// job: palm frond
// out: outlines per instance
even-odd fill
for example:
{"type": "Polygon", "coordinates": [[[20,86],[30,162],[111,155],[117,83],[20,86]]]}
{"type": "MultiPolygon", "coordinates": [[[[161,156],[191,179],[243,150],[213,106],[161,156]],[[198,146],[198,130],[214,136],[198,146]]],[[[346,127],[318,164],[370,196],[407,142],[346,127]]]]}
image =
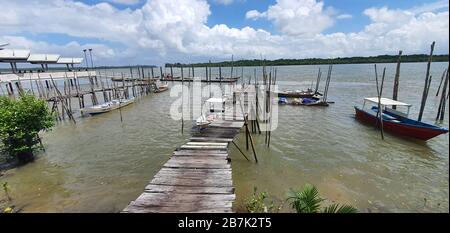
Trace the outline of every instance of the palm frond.
{"type": "Polygon", "coordinates": [[[345,205],[347,204],[342,205],[335,203],[336,204],[331,204],[331,205],[324,208],[322,212],[325,213],[356,213],[358,212],[356,208],[350,205],[345,205]]]}
{"type": "Polygon", "coordinates": [[[289,201],[292,208],[296,210],[297,213],[315,213],[319,212],[320,208],[320,204],[324,199],[320,198],[318,191],[316,187],[312,185],[306,184],[303,189],[302,191],[297,191],[291,190],[288,198],[287,201],[289,201]]]}

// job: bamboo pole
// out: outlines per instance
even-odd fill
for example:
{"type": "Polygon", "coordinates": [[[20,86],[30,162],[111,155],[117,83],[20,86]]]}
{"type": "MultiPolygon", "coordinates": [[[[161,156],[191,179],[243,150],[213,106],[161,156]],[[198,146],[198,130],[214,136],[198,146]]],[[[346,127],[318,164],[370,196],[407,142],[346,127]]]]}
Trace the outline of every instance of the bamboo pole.
{"type": "Polygon", "coordinates": [[[449,70],[447,69],[444,85],[442,90],[440,102],[437,115],[436,118],[436,122],[439,118],[440,121],[444,120],[445,113],[446,97],[447,88],[449,80],[449,70]]]}
{"type": "Polygon", "coordinates": [[[438,89],[436,93],[436,97],[437,97],[440,91],[441,86],[444,78],[447,72],[447,69],[445,69],[442,75],[439,85],[438,89]]]}
{"type": "MultiPolygon", "coordinates": [[[[399,50],[399,54],[397,59],[397,63],[395,76],[394,80],[393,95],[393,100],[398,100],[398,89],[399,85],[400,69],[401,62],[402,50],[399,50]]],[[[392,106],[393,109],[396,109],[396,105],[392,106]]]]}
{"type": "Polygon", "coordinates": [[[382,119],[383,112],[381,102],[381,94],[380,89],[378,83],[378,81],[377,68],[375,63],[375,73],[376,83],[378,99],[378,104],[377,119],[379,116],[379,120],[381,128],[380,127],[381,137],[383,141],[384,139],[383,122],[383,117],[382,119]]]}
{"type": "Polygon", "coordinates": [[[247,161],[250,161],[248,158],[238,146],[233,140],[232,142],[233,146],[234,144],[235,146],[239,151],[245,158],[247,161]]]}
{"type": "Polygon", "coordinates": [[[418,122],[422,120],[423,113],[425,106],[426,103],[429,86],[428,86],[429,84],[430,70],[432,59],[435,43],[434,40],[431,45],[430,54],[428,59],[427,68],[426,74],[424,87],[421,104],[418,118],[418,122]]]}
{"type": "Polygon", "coordinates": [[[181,71],[182,87],[182,110],[181,127],[181,132],[183,135],[184,131],[184,79],[183,70],[183,66],[181,66],[181,71]]]}

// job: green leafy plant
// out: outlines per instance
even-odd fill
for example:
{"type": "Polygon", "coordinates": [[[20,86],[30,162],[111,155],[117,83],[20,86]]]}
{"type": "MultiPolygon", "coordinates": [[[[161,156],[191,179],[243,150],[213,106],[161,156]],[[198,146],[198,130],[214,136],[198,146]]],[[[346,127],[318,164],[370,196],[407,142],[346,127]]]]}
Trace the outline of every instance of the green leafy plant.
{"type": "Polygon", "coordinates": [[[8,201],[11,201],[12,199],[10,195],[10,188],[8,182],[4,182],[2,185],[3,189],[4,192],[6,197],[7,197],[8,201]]]}
{"type": "Polygon", "coordinates": [[[306,184],[301,191],[297,191],[291,190],[287,199],[290,204],[291,208],[293,208],[298,213],[321,213],[319,212],[326,213],[356,213],[357,209],[350,205],[333,204],[327,207],[321,208],[321,204],[325,199],[321,198],[317,189],[314,185],[306,184]]]}
{"type": "Polygon", "coordinates": [[[25,163],[34,160],[33,150],[39,146],[35,146],[40,142],[39,132],[45,130],[50,130],[54,123],[54,119],[53,115],[50,111],[45,100],[39,99],[32,95],[23,92],[18,99],[11,99],[7,97],[0,97],[0,138],[4,148],[3,148],[9,155],[17,158],[20,163],[25,163]]]}
{"type": "Polygon", "coordinates": [[[245,201],[245,205],[248,212],[253,213],[266,213],[273,212],[274,208],[274,204],[273,201],[269,201],[267,192],[262,192],[258,193],[257,191],[257,187],[254,187],[253,193],[252,196],[245,201]]]}

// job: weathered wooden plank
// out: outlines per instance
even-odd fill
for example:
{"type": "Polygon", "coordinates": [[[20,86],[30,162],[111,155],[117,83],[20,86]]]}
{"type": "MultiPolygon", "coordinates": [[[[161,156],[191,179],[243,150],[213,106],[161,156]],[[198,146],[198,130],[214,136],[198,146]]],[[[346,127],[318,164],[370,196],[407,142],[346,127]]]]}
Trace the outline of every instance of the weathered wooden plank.
{"type": "Polygon", "coordinates": [[[232,209],[228,207],[207,207],[207,208],[199,206],[194,206],[190,208],[185,207],[183,208],[178,208],[162,206],[154,206],[150,207],[140,206],[129,205],[126,209],[121,212],[126,213],[231,213],[232,209]]]}
{"type": "Polygon", "coordinates": [[[231,179],[231,174],[232,176],[231,170],[225,169],[169,169],[165,168],[164,170],[160,170],[156,175],[155,173],[155,177],[178,177],[182,178],[189,177],[197,177],[201,178],[210,177],[227,178],[231,179]],[[219,170],[220,171],[215,171],[215,170],[219,170]],[[181,171],[176,171],[179,170],[181,171]]]}
{"type": "Polygon", "coordinates": [[[201,142],[205,141],[216,142],[232,142],[233,140],[234,139],[226,138],[219,138],[203,137],[192,137],[191,136],[190,141],[195,142],[201,142]]]}
{"type": "Polygon", "coordinates": [[[226,121],[219,120],[221,121],[216,121],[211,123],[210,126],[211,127],[232,128],[236,128],[239,129],[243,127],[244,126],[244,122],[226,121]]]}
{"type": "Polygon", "coordinates": [[[209,157],[218,157],[220,159],[229,159],[229,155],[226,153],[220,153],[202,154],[195,154],[195,150],[191,150],[194,152],[192,153],[174,153],[173,156],[176,157],[194,157],[198,158],[209,157]]]}
{"type": "Polygon", "coordinates": [[[227,148],[227,146],[217,146],[213,145],[209,146],[205,145],[183,145],[179,148],[184,149],[198,150],[197,149],[203,150],[207,149],[218,150],[226,150],[227,148]]]}
{"type": "MultiPolygon", "coordinates": [[[[135,205],[159,205],[161,201],[170,200],[169,205],[163,205],[168,206],[171,204],[175,205],[191,203],[197,203],[197,204],[201,203],[206,204],[203,206],[207,206],[208,202],[214,202],[218,201],[225,202],[232,202],[235,198],[235,194],[190,194],[168,193],[143,193],[132,203],[135,205]]],[[[220,202],[216,204],[220,207],[220,202]]],[[[224,203],[224,205],[228,205],[228,203],[224,203]]]]}
{"type": "Polygon", "coordinates": [[[225,179],[227,178],[222,179],[216,178],[209,178],[197,179],[186,177],[187,178],[158,177],[154,177],[154,178],[150,183],[150,184],[159,185],[163,185],[184,186],[205,187],[205,186],[220,187],[232,187],[232,183],[231,179],[225,179]]]}
{"type": "Polygon", "coordinates": [[[209,174],[206,176],[202,174],[196,173],[198,174],[193,173],[187,174],[181,175],[183,174],[165,173],[158,173],[154,176],[154,180],[156,178],[164,179],[183,180],[187,180],[185,179],[192,180],[205,180],[205,176],[208,179],[213,179],[219,181],[230,179],[231,181],[232,175],[230,174],[209,174]]]}
{"type": "Polygon", "coordinates": [[[158,185],[150,184],[145,187],[145,192],[164,192],[166,193],[171,192],[181,193],[200,194],[230,194],[234,193],[234,188],[232,187],[200,187],[182,186],[178,186],[158,185]]]}
{"type": "Polygon", "coordinates": [[[165,172],[194,172],[203,173],[207,172],[216,173],[229,173],[233,171],[230,169],[200,169],[182,168],[166,168],[162,167],[160,171],[165,172]]]}
{"type": "Polygon", "coordinates": [[[228,144],[229,143],[217,142],[189,142],[187,143],[186,144],[186,145],[190,145],[203,146],[227,146],[228,144]]]}
{"type": "Polygon", "coordinates": [[[226,169],[231,168],[230,164],[224,164],[226,165],[218,164],[208,164],[190,163],[167,163],[163,166],[167,168],[188,168],[207,169],[211,169],[215,168],[220,169],[226,169]]]}
{"type": "Polygon", "coordinates": [[[186,162],[197,163],[201,163],[216,164],[214,163],[222,164],[227,163],[226,157],[221,157],[219,158],[211,156],[173,156],[175,157],[171,157],[171,159],[167,162],[186,162]]]}

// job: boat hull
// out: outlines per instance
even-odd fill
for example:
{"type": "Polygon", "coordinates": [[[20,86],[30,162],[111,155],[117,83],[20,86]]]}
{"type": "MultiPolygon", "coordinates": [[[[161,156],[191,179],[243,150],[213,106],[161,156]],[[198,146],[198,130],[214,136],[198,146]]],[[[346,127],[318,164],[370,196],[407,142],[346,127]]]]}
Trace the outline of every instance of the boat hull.
{"type": "Polygon", "coordinates": [[[121,108],[131,104],[134,103],[134,99],[129,99],[129,100],[122,102],[119,104],[113,104],[107,107],[97,108],[99,107],[93,107],[81,109],[81,113],[84,114],[86,114],[95,115],[109,112],[113,110],[121,108]]]}
{"type": "MultiPolygon", "coordinates": [[[[383,130],[391,133],[421,140],[425,141],[435,137],[441,134],[444,134],[448,132],[448,129],[433,127],[434,128],[422,126],[426,124],[419,126],[410,124],[406,124],[401,122],[396,122],[387,120],[383,120],[383,130]]],[[[369,113],[355,106],[356,119],[362,122],[369,123],[367,124],[375,125],[379,124],[379,120],[376,116],[369,113]]]]}

